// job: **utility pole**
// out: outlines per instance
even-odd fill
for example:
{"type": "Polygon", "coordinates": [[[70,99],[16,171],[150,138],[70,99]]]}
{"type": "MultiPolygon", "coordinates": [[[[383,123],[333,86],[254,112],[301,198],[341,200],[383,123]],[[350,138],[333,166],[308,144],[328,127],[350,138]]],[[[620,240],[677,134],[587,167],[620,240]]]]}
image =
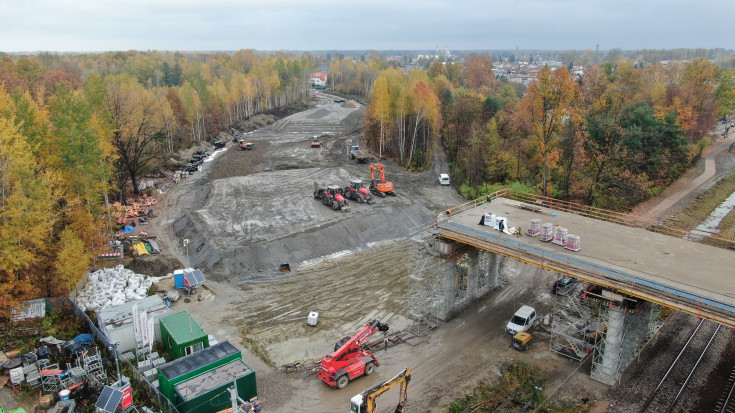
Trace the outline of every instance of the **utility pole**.
{"type": "Polygon", "coordinates": [[[188,247],[190,241],[188,240],[190,239],[184,239],[183,242],[184,247],[185,245],[186,251],[186,255],[187,267],[189,264],[188,247]]]}
{"type": "Polygon", "coordinates": [[[118,380],[118,384],[122,385],[122,379],[119,366],[117,348],[119,344],[119,342],[114,342],[116,343],[112,343],[110,347],[110,351],[114,352],[115,361],[118,380]]]}

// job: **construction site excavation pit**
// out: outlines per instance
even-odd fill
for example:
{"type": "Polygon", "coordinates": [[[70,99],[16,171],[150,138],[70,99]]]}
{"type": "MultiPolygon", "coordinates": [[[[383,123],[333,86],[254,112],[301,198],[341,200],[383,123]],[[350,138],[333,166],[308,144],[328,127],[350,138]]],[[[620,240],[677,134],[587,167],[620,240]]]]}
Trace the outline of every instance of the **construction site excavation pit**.
{"type": "MultiPolygon", "coordinates": [[[[206,332],[243,350],[243,360],[257,371],[259,397],[273,411],[343,411],[349,406],[349,397],[392,377],[407,366],[412,370],[409,406],[413,411],[437,411],[497,370],[500,362],[521,357],[564,375],[576,369],[548,352],[548,333],[539,327],[529,351],[522,354],[509,348],[509,337],[503,328],[512,314],[523,304],[535,306],[541,320],[550,310],[550,291],[557,274],[509,260],[502,260],[500,286],[465,306],[435,330],[414,340],[375,351],[380,364],[374,374],[356,379],[346,391],[334,390],[315,377],[314,370],[304,369],[302,374],[286,374],[281,366],[298,361],[310,366],[334,350],[335,342],[353,335],[373,319],[389,324],[389,334],[407,330],[415,320],[410,304],[417,285],[412,276],[416,263],[413,252],[422,241],[411,237],[444,210],[464,203],[451,186],[439,186],[438,175],[449,170],[444,153],[435,149],[430,169],[415,174],[384,159],[387,180],[394,183],[395,197],[377,198],[373,204],[350,202],[351,212],[334,211],[313,197],[314,184],[347,186],[354,178],[369,182],[369,167],[349,160],[350,145],[363,145],[359,126],[365,107],[335,103],[334,96],[316,93],[317,107],[291,116],[246,136],[256,147],[244,152],[231,142],[226,151],[195,174],[171,188],[162,203],[156,234],[169,252],[186,265],[202,269],[207,278],[203,299],[175,303],[173,311],[189,310],[206,332]],[[320,313],[316,327],[305,324],[310,311],[320,313]],[[321,148],[311,148],[312,137],[318,134],[321,148]],[[286,263],[291,272],[280,271],[286,263]]],[[[427,274],[442,265],[439,257],[426,269],[427,274]]],[[[380,340],[382,335],[376,332],[367,341],[380,340]]]]}

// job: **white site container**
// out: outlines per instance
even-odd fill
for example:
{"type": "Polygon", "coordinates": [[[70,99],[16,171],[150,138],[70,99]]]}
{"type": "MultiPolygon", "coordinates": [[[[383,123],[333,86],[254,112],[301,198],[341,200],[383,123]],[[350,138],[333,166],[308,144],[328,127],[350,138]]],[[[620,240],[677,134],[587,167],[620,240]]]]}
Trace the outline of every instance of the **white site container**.
{"type": "Polygon", "coordinates": [[[314,311],[310,312],[307,318],[307,325],[312,326],[316,326],[318,322],[319,313],[317,312],[312,312],[314,311]]]}

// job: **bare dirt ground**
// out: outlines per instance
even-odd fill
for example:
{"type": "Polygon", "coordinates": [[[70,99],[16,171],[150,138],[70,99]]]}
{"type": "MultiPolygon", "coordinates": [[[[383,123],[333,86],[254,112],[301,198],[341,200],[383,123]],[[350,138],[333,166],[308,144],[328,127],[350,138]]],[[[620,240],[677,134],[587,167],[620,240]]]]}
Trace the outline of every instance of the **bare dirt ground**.
{"type": "MultiPolygon", "coordinates": [[[[279,367],[289,362],[317,360],[331,351],[336,340],[353,334],[365,323],[375,318],[388,323],[392,331],[404,329],[410,322],[407,317],[412,232],[445,209],[463,202],[451,188],[437,185],[438,173],[448,171],[442,152],[436,151],[432,170],[414,174],[386,161],[387,179],[394,182],[398,196],[376,200],[374,205],[351,203],[350,213],[336,213],[312,198],[313,183],[346,185],[352,178],[368,179],[368,165],[356,165],[348,160],[349,145],[359,142],[359,126],[365,108],[333,102],[333,97],[319,93],[313,97],[318,105],[246,136],[256,144],[254,151],[241,151],[232,143],[228,150],[206,164],[202,171],[174,186],[161,200],[149,231],[157,236],[165,254],[203,270],[208,279],[200,300],[174,303],[174,310],[188,309],[209,333],[221,340],[229,340],[243,351],[243,359],[257,371],[259,394],[268,411],[347,411],[350,397],[409,367],[414,374],[409,389],[409,411],[445,411],[450,401],[470,391],[479,381],[497,379],[502,362],[523,358],[541,367],[550,379],[544,391],[554,404],[581,404],[583,398],[602,401],[616,397],[607,387],[589,379],[589,366],[570,362],[548,351],[548,333],[543,325],[536,328],[531,350],[522,354],[508,348],[509,338],[503,329],[513,311],[524,303],[535,306],[541,318],[551,310],[550,287],[556,275],[515,261],[503,261],[504,284],[437,329],[412,344],[404,343],[376,353],[381,364],[374,375],[358,379],[343,390],[333,390],[320,381],[309,367],[291,375],[279,367]],[[320,313],[320,323],[316,328],[304,326],[309,311],[320,313]],[[310,142],[313,135],[321,135],[322,149],[310,149],[310,142]],[[279,264],[289,263],[292,273],[280,273],[279,264]],[[182,245],[183,238],[191,240],[187,250],[182,245]]],[[[384,411],[396,401],[395,389],[378,400],[384,411]]]]}
{"type": "MultiPolygon", "coordinates": [[[[438,172],[447,172],[442,153],[437,153],[433,170],[412,174],[386,161],[387,179],[394,182],[397,197],[378,198],[373,205],[352,203],[350,213],[336,213],[312,198],[313,183],[346,185],[352,178],[368,179],[368,165],[357,165],[347,159],[349,146],[360,141],[356,129],[365,111],[351,104],[336,104],[331,97],[319,94],[317,107],[291,116],[246,137],[255,143],[254,151],[239,151],[233,144],[196,174],[171,189],[159,204],[156,232],[163,245],[182,261],[204,269],[209,281],[202,300],[175,304],[174,309],[190,309],[206,330],[221,340],[229,339],[245,350],[245,361],[257,370],[260,396],[271,411],[344,411],[352,395],[392,376],[408,365],[413,371],[410,404],[415,411],[437,411],[486,375],[492,361],[520,356],[508,349],[508,338],[502,329],[513,311],[523,303],[537,304],[542,312],[545,301],[530,292],[538,284],[550,284],[554,275],[509,261],[504,274],[513,280],[504,289],[491,293],[486,300],[471,307],[468,319],[460,317],[413,346],[402,344],[380,354],[381,366],[376,374],[357,380],[348,390],[335,391],[318,380],[311,371],[292,375],[266,365],[263,359],[278,367],[290,362],[317,360],[331,351],[336,340],[353,334],[373,318],[389,323],[393,332],[407,327],[408,276],[412,268],[409,253],[412,230],[432,220],[440,212],[463,201],[451,188],[438,186],[438,172]],[[320,322],[316,329],[303,325],[310,310],[320,313],[320,322]],[[322,149],[310,149],[312,135],[321,135],[322,149]],[[281,263],[289,263],[293,272],[285,274],[278,270],[281,263]],[[183,238],[190,239],[188,253],[181,247],[183,238]]],[[[548,358],[543,350],[527,357],[548,358]]],[[[540,337],[537,349],[545,347],[540,337]]]]}

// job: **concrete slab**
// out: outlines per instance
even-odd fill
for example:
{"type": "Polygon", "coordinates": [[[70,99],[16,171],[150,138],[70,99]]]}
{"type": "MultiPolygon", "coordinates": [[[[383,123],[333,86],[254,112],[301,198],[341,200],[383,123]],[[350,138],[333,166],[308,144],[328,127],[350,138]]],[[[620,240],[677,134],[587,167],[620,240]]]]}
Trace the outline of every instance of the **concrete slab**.
{"type": "Polygon", "coordinates": [[[674,294],[690,294],[701,299],[711,299],[735,315],[735,279],[732,275],[735,268],[735,251],[713,247],[645,230],[540,207],[536,211],[519,208],[520,202],[502,198],[449,217],[444,223],[439,224],[440,228],[456,223],[477,234],[485,233],[519,245],[527,245],[541,254],[547,253],[552,256],[592,263],[601,268],[608,268],[616,272],[629,275],[639,283],[648,282],[665,287],[674,294]],[[574,252],[552,243],[541,242],[539,237],[509,235],[479,224],[484,213],[507,217],[509,227],[528,228],[532,218],[541,219],[542,224],[547,222],[567,228],[569,234],[581,236],[581,251],[574,252]]]}

